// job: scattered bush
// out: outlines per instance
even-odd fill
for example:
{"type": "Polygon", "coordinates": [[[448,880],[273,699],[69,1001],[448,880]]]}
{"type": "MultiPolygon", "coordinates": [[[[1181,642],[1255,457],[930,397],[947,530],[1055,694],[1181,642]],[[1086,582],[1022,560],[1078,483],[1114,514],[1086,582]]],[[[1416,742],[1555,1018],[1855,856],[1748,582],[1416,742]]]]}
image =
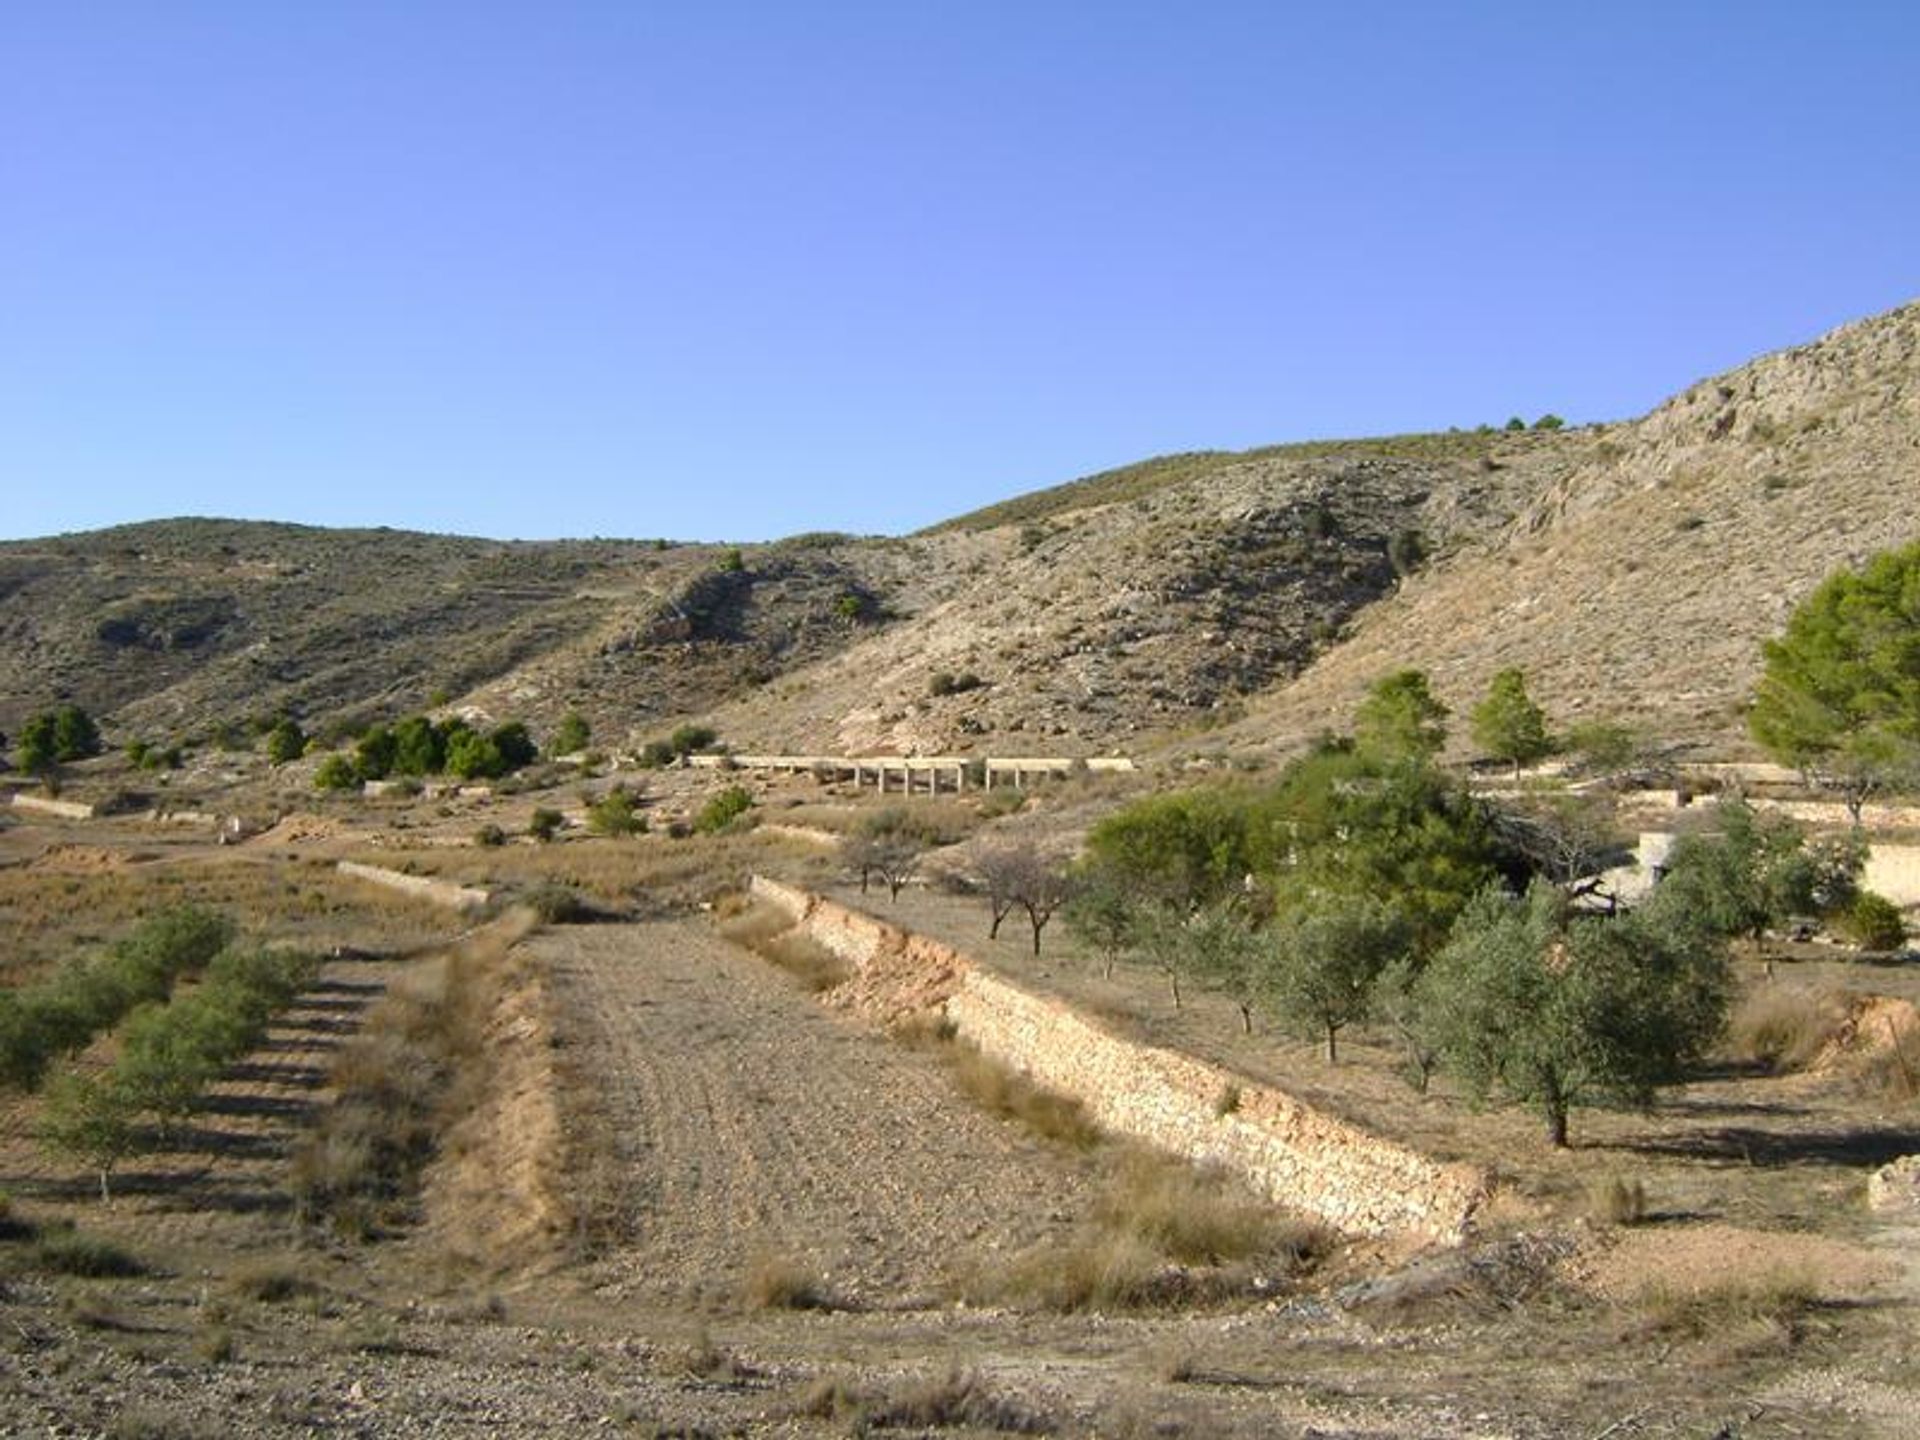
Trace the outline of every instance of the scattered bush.
{"type": "Polygon", "coordinates": [[[593,833],[604,836],[619,837],[646,832],[647,820],[637,809],[635,798],[622,787],[616,785],[588,807],[588,826],[593,833]]]}
{"type": "Polygon", "coordinates": [[[711,727],[689,724],[677,728],[667,737],[647,742],[641,749],[639,762],[643,768],[665,768],[693,754],[709,750],[717,743],[718,735],[711,727]]]}
{"type": "Polygon", "coordinates": [[[543,807],[534,810],[529,818],[527,834],[543,843],[551,841],[564,823],[565,818],[560,811],[543,807]]]}
{"type": "Polygon", "coordinates": [[[562,719],[550,743],[550,750],[556,755],[568,755],[577,753],[585,749],[591,737],[591,729],[585,718],[577,711],[570,711],[562,719]]]}
{"type": "Polygon", "coordinates": [[[982,687],[984,683],[978,675],[970,671],[964,671],[957,674],[944,671],[934,672],[929,681],[929,694],[934,697],[941,697],[968,692],[982,687]]]}
{"type": "Polygon", "coordinates": [[[1902,911],[1894,903],[1878,893],[1862,890],[1854,898],[1850,906],[1839,917],[1839,929],[1849,941],[1864,950],[1882,952],[1897,951],[1906,944],[1907,932],[1902,911]]]}
{"type": "Polygon", "coordinates": [[[313,782],[316,788],[325,791],[343,791],[357,789],[362,783],[360,772],[354,761],[343,754],[336,753],[326,757],[316,769],[313,782]]]}
{"type": "Polygon", "coordinates": [[[297,759],[304,754],[307,743],[307,735],[297,722],[289,717],[281,720],[269,731],[266,740],[266,754],[271,764],[278,766],[297,759]]]}
{"type": "Polygon", "coordinates": [[[705,834],[717,833],[739,823],[755,805],[752,795],[744,786],[734,785],[724,789],[709,799],[696,816],[693,823],[695,831],[705,834]]]}
{"type": "Polygon", "coordinates": [[[476,845],[485,848],[496,848],[504,845],[508,837],[499,825],[490,822],[480,826],[475,833],[474,840],[476,845]]]}

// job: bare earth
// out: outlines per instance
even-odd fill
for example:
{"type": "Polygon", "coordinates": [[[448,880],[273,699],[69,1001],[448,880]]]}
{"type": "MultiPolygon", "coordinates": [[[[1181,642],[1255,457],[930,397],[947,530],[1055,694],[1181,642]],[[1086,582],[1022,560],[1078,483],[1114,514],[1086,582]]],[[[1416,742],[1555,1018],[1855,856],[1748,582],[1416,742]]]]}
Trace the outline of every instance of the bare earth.
{"type": "Polygon", "coordinates": [[[950,1081],[922,1056],[828,1015],[779,971],[694,922],[556,929],[534,940],[534,954],[551,966],[565,1029],[593,1049],[624,1176],[621,1210],[633,1218],[634,1244],[600,1265],[594,1279],[603,1296],[685,1303],[733,1303],[756,1261],[794,1259],[822,1278],[835,1300],[859,1307],[926,1304],[949,1289],[957,1259],[1026,1247],[1076,1210],[1087,1169],[1072,1157],[956,1101],[950,1081]]]}
{"type": "MultiPolygon", "coordinates": [[[[340,958],[168,1150],[128,1163],[110,1206],[91,1198],[92,1179],[32,1142],[32,1102],[10,1102],[0,1120],[0,1182],[18,1218],[42,1226],[66,1217],[146,1261],[151,1273],[127,1280],[52,1275],[24,1260],[25,1240],[0,1240],[0,1435],[245,1436],[842,1435],[855,1423],[819,1400],[823,1384],[884,1398],[966,1372],[994,1404],[940,1433],[984,1433],[980,1415],[1076,1435],[1402,1437],[1911,1436],[1920,1384],[1910,1341],[1916,1281],[1911,1232],[1873,1224],[1856,1209],[1858,1169],[1850,1156],[1820,1154],[1801,1167],[1675,1150],[1607,1121],[1606,1142],[1579,1153],[1610,1168],[1650,1167],[1661,1214],[1630,1232],[1530,1219],[1463,1250],[1385,1269],[1364,1247],[1338,1254],[1294,1291],[1181,1310],[1063,1315],[958,1302],[955,1283],[973,1268],[1068,1232],[1091,1208],[1099,1162],[976,1109],[936,1058],[823,1009],[782,971],[720,939],[702,919],[550,928],[524,943],[528,984],[507,1017],[515,1037],[591,1083],[561,1094],[564,1121],[592,1120],[610,1140],[611,1164],[561,1177],[561,1184],[604,1186],[623,1229],[586,1259],[512,1215],[505,1195],[463,1230],[501,1237],[491,1256],[461,1258],[444,1243],[489,1167],[505,1181],[553,1162],[527,1130],[527,1069],[516,1060],[493,1133],[462,1134],[428,1187],[429,1221],[400,1240],[353,1244],[296,1227],[284,1198],[288,1152],[326,1091],[327,1056],[414,955],[415,911],[336,908],[331,890],[313,925],[361,958],[340,958]],[[1647,1280],[1785,1258],[1819,1268],[1823,1300],[1791,1337],[1755,1326],[1701,1337],[1650,1332],[1637,1296],[1647,1280]],[[749,1304],[749,1281],[775,1261],[814,1275],[830,1308],[794,1312],[749,1304]],[[262,1296],[263,1271],[299,1281],[290,1295],[262,1296]],[[1813,1234],[1779,1236],[1793,1211],[1813,1234]]],[[[1068,988],[1164,1022],[1152,974],[1136,993],[1095,996],[1084,959],[1068,988]]],[[[963,921],[970,949],[1013,970],[1016,956],[981,945],[976,919],[913,900],[931,927],[963,921]]],[[[326,880],[291,854],[247,867],[249,883],[326,880]]],[[[1557,1204],[1573,1177],[1546,1177],[1535,1198],[1557,1204]]],[[[1231,1037],[1231,1019],[1198,1005],[1192,1018],[1231,1037]]],[[[1493,1131],[1518,1154],[1526,1120],[1493,1131]]],[[[1824,1100],[1802,1118],[1821,1126],[1838,1118],[1824,1100]]]]}

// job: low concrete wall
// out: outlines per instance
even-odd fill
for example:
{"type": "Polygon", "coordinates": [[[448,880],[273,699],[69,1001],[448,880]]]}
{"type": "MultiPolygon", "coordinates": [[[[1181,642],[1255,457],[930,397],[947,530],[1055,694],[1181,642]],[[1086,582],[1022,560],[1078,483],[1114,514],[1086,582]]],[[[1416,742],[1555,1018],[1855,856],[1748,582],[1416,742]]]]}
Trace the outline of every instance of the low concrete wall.
{"type": "Polygon", "coordinates": [[[437,904],[465,911],[482,909],[491,904],[493,897],[488,890],[461,886],[456,883],[350,861],[340,861],[336,867],[341,873],[394,889],[437,904]]]}
{"type": "Polygon", "coordinates": [[[62,800],[17,791],[12,798],[13,808],[65,819],[90,819],[96,816],[96,807],[89,803],[62,800]]]}
{"type": "Polygon", "coordinates": [[[857,974],[847,987],[860,1007],[886,1017],[941,1007],[959,1035],[989,1056],[1080,1102],[1102,1127],[1193,1161],[1227,1168],[1279,1203],[1310,1213],[1349,1235],[1408,1237],[1451,1244],[1463,1238],[1491,1186],[1488,1174],[1474,1166],[1441,1163],[1313,1109],[1283,1092],[1194,1057],[1121,1038],[1078,1012],[1064,1001],[1027,991],[950,947],[794,887],[755,876],[752,894],[792,917],[808,936],[850,962],[857,974]],[[1219,1103],[1230,1087],[1239,1093],[1238,1107],[1222,1115],[1219,1103]]]}

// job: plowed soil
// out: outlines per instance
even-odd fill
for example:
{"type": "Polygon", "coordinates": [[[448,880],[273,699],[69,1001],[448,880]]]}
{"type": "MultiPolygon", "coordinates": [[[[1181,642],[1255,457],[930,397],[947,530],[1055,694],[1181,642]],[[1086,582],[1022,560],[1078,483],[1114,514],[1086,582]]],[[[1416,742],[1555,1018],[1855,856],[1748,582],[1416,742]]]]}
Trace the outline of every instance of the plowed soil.
{"type": "Polygon", "coordinates": [[[601,1267],[600,1282],[610,1293],[696,1303],[735,1301],[753,1268],[785,1261],[819,1277],[834,1300],[855,1306],[921,1304],[940,1296],[970,1260],[1023,1248],[1057,1230],[1080,1205],[1088,1168],[1072,1155],[970,1107],[928,1058],[822,1009],[779,970],[692,922],[553,930],[534,942],[535,955],[550,964],[564,1028],[594,1053],[591,1064],[618,1149],[619,1209],[630,1218],[633,1239],[601,1267]]]}

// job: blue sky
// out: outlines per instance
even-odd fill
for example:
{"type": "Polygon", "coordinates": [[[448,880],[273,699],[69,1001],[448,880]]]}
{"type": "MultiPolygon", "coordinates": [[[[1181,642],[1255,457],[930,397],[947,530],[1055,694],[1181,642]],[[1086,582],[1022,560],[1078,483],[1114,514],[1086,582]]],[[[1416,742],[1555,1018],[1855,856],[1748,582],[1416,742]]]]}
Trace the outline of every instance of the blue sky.
{"type": "Polygon", "coordinates": [[[1696,378],[1920,295],[1920,6],[1903,3],[1424,4],[846,3],[65,3],[14,0],[0,9],[0,536],[36,535],[167,515],[212,514],[535,538],[565,535],[756,539],[813,529],[899,533],[1005,496],[1157,453],[1474,424],[1553,410],[1573,420],[1628,418],[1696,378]]]}

